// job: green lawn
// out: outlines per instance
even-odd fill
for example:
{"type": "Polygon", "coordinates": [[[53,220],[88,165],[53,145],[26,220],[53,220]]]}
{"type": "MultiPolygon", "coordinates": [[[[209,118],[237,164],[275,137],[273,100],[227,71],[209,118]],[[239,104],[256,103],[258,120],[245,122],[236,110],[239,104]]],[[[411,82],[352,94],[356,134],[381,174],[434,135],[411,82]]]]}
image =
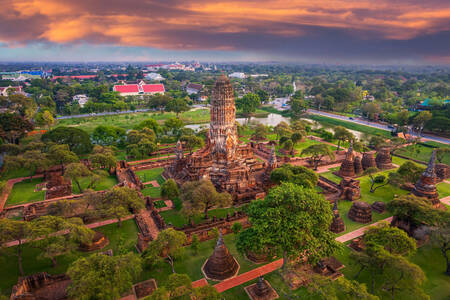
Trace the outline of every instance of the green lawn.
{"type": "MultiPolygon", "coordinates": [[[[112,175],[102,177],[100,181],[94,186],[93,190],[98,191],[106,190],[111,188],[117,184],[117,180],[116,176],[112,175]]],[[[84,190],[88,188],[89,182],[90,184],[89,178],[82,178],[80,181],[81,188],[84,190]]],[[[78,187],[78,185],[74,182],[72,182],[72,193],[77,194],[81,193],[81,192],[78,187]]]]}
{"type": "MultiPolygon", "coordinates": [[[[431,156],[432,151],[436,148],[427,147],[420,144],[414,144],[416,145],[411,145],[406,147],[400,148],[395,151],[395,154],[401,155],[414,159],[425,162],[428,162],[431,156]]],[[[450,154],[448,154],[443,157],[442,163],[449,165],[450,163],[450,154]]]]}
{"type": "Polygon", "coordinates": [[[443,182],[440,183],[436,185],[439,195],[440,198],[444,198],[445,197],[450,196],[450,184],[443,182]]]}
{"type": "MultiPolygon", "coordinates": [[[[322,142],[306,138],[304,141],[300,142],[297,143],[294,147],[294,148],[296,151],[296,157],[305,157],[308,155],[301,155],[301,152],[306,148],[312,145],[319,144],[323,143],[322,142]]],[[[276,147],[277,155],[284,156],[284,154],[283,154],[279,151],[282,147],[281,145],[277,145],[276,147]]],[[[329,148],[333,150],[336,150],[337,148],[338,147],[330,146],[328,145],[329,148]]]]}
{"type": "Polygon", "coordinates": [[[337,168],[330,168],[329,171],[321,173],[319,175],[324,177],[338,184],[339,184],[342,179],[342,178],[332,173],[339,170],[339,167],[335,167],[337,168]]]}
{"type": "MultiPolygon", "coordinates": [[[[175,117],[175,113],[168,113],[166,112],[162,114],[155,112],[141,112],[137,113],[132,113],[116,115],[102,116],[97,116],[77,118],[58,120],[57,126],[66,126],[77,127],[84,130],[91,134],[95,128],[100,125],[111,125],[120,127],[126,129],[131,129],[143,121],[151,118],[156,120],[161,124],[166,120],[172,117],[175,117]]],[[[210,117],[208,109],[202,109],[180,113],[180,118],[187,124],[205,123],[209,122],[210,117]]]]}
{"type": "MultiPolygon", "coordinates": [[[[24,245],[23,262],[25,275],[29,275],[44,271],[53,274],[60,274],[66,272],[68,266],[80,256],[87,256],[94,252],[87,253],[78,251],[70,255],[64,255],[57,258],[58,266],[53,269],[50,259],[39,259],[39,250],[28,245],[24,245]]],[[[109,249],[113,249],[114,254],[125,253],[131,251],[135,251],[135,247],[137,240],[138,229],[133,219],[122,222],[122,227],[119,228],[117,224],[112,224],[97,228],[94,230],[102,232],[107,236],[110,241],[109,245],[99,251],[104,251],[109,249]]],[[[9,253],[3,252],[0,256],[0,295],[4,294],[9,297],[13,285],[16,284],[19,275],[17,257],[9,253]]]]}
{"type": "MultiPolygon", "coordinates": [[[[434,300],[440,300],[449,299],[450,293],[450,279],[444,274],[445,268],[445,260],[437,248],[433,248],[428,245],[425,245],[417,250],[416,254],[411,257],[410,261],[420,266],[427,276],[427,280],[423,286],[425,292],[434,300]]],[[[354,279],[354,278],[360,268],[350,260],[349,255],[352,250],[348,247],[344,247],[343,252],[336,257],[346,266],[342,271],[348,279],[354,279]]],[[[396,295],[395,299],[410,300],[417,299],[405,290],[400,292],[396,295]]],[[[363,271],[358,279],[359,282],[365,283],[369,291],[370,283],[369,275],[363,271]]],[[[390,295],[384,292],[377,292],[377,295],[381,295],[381,299],[390,299],[390,295]]],[[[376,281],[376,287],[379,287],[379,281],[376,281]]]]}
{"type": "Polygon", "coordinates": [[[341,120],[313,114],[309,114],[308,117],[309,118],[318,122],[325,125],[338,126],[342,126],[347,128],[353,130],[368,134],[374,135],[378,135],[390,138],[391,136],[390,132],[372,127],[345,121],[341,120]]]}
{"type": "Polygon", "coordinates": [[[8,172],[2,171],[0,174],[1,181],[2,180],[7,180],[15,178],[24,177],[29,177],[30,175],[29,171],[25,169],[15,169],[8,172]]]}
{"type": "Polygon", "coordinates": [[[162,184],[164,181],[163,177],[160,175],[164,172],[164,168],[152,168],[154,169],[140,170],[135,172],[142,182],[146,182],[155,180],[158,181],[159,184],[162,184]]]}
{"type": "Polygon", "coordinates": [[[20,204],[45,200],[45,191],[34,192],[36,185],[43,182],[43,178],[34,178],[31,182],[27,179],[21,182],[14,184],[13,188],[7,200],[6,205],[7,206],[15,205],[20,204]]]}
{"type": "MultiPolygon", "coordinates": [[[[369,176],[362,176],[357,179],[360,180],[361,194],[361,199],[358,201],[363,201],[371,204],[377,201],[381,201],[387,203],[393,199],[395,195],[405,195],[409,192],[389,184],[378,189],[373,193],[370,192],[370,186],[371,184],[369,176]]],[[[342,235],[367,225],[352,221],[346,216],[353,202],[342,200],[338,204],[339,212],[346,226],[346,231],[341,233],[338,235],[342,235]]],[[[376,222],[392,215],[388,211],[381,214],[374,212],[372,214],[372,222],[376,222]]],[[[394,170],[388,170],[386,171],[382,171],[376,174],[379,175],[384,175],[387,177],[389,172],[391,172],[394,170]]]]}
{"type": "Polygon", "coordinates": [[[161,196],[161,189],[160,187],[156,187],[148,186],[141,190],[141,191],[144,196],[149,196],[152,198],[160,198],[161,196]]]}
{"type": "MultiPolygon", "coordinates": [[[[194,281],[198,280],[204,277],[201,271],[201,268],[203,264],[213,252],[215,244],[215,240],[211,240],[200,243],[198,252],[195,254],[189,246],[185,247],[185,252],[183,257],[175,261],[174,266],[176,272],[182,274],[187,274],[194,281]]],[[[243,273],[260,266],[253,263],[246,259],[236,250],[235,243],[236,238],[234,234],[224,235],[224,241],[231,254],[234,256],[240,265],[239,275],[243,273]]],[[[156,278],[158,282],[158,286],[163,286],[166,284],[168,277],[171,273],[170,265],[166,262],[162,262],[150,270],[144,270],[143,279],[156,278]]],[[[211,281],[210,284],[214,284],[218,282],[211,281]]]]}

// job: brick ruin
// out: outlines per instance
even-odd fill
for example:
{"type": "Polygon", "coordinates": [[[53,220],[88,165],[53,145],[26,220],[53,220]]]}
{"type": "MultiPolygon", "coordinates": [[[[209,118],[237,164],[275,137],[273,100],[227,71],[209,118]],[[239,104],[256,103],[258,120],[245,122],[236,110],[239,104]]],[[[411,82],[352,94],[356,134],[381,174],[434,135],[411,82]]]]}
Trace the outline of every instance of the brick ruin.
{"type": "Polygon", "coordinates": [[[223,233],[219,232],[219,237],[215,248],[213,253],[207,260],[202,267],[202,271],[207,279],[212,280],[218,281],[227,279],[236,276],[240,268],[238,263],[234,257],[230,253],[224,243],[222,234],[223,233]]]}
{"type": "Polygon", "coordinates": [[[361,181],[350,178],[343,178],[340,183],[339,186],[341,190],[341,194],[340,197],[347,200],[352,201],[356,200],[360,198],[360,182],[361,181]]]}
{"type": "Polygon", "coordinates": [[[69,180],[64,178],[61,173],[57,172],[44,172],[44,181],[46,181],[46,189],[45,200],[50,199],[68,196],[72,194],[72,182],[69,180]]]}
{"type": "Polygon", "coordinates": [[[273,289],[268,281],[264,280],[263,276],[260,276],[257,282],[251,285],[244,288],[246,292],[250,299],[255,300],[270,300],[279,298],[279,297],[275,290],[273,289]]]}
{"type": "Polygon", "coordinates": [[[376,167],[381,170],[390,169],[394,168],[395,167],[392,162],[392,158],[390,152],[390,148],[384,147],[378,150],[375,160],[376,164],[376,167]]]}
{"type": "Polygon", "coordinates": [[[209,178],[219,192],[227,191],[231,194],[235,203],[243,203],[265,195],[265,188],[266,174],[272,170],[266,163],[257,160],[250,144],[239,143],[235,117],[236,111],[232,86],[227,76],[220,76],[216,82],[212,92],[210,113],[211,117],[209,130],[205,146],[194,153],[185,155],[177,150],[175,162],[164,170],[163,177],[175,179],[180,185],[188,181],[194,181],[204,178],[209,178]]]}
{"type": "Polygon", "coordinates": [[[358,201],[354,201],[348,213],[348,218],[356,222],[363,223],[370,223],[372,220],[372,210],[369,204],[365,202],[358,201]]]}
{"type": "Polygon", "coordinates": [[[337,206],[337,198],[334,203],[333,214],[333,219],[331,224],[330,225],[330,231],[334,232],[335,233],[339,233],[345,231],[345,224],[340,216],[337,206]]]}
{"type": "Polygon", "coordinates": [[[372,167],[377,167],[374,154],[376,153],[373,151],[369,151],[371,152],[367,152],[363,153],[363,156],[361,162],[363,170],[365,170],[372,167]]]}
{"type": "Polygon", "coordinates": [[[386,204],[383,202],[381,201],[378,201],[374,202],[371,206],[372,210],[376,211],[378,213],[382,213],[386,211],[386,204]]]}
{"type": "Polygon", "coordinates": [[[438,182],[441,182],[447,179],[448,178],[450,178],[450,166],[442,163],[437,163],[439,164],[436,164],[435,170],[438,182]]]}
{"type": "Polygon", "coordinates": [[[139,178],[135,173],[132,167],[130,167],[127,161],[120,161],[117,163],[116,172],[116,176],[118,181],[120,185],[126,186],[130,188],[137,189],[135,190],[139,191],[144,188],[144,186],[139,178]]]}
{"type": "Polygon", "coordinates": [[[13,287],[10,299],[13,300],[63,300],[67,299],[67,294],[66,290],[71,281],[69,277],[65,274],[55,275],[51,275],[45,272],[41,272],[25,277],[20,277],[17,284],[13,287]]]}
{"type": "Polygon", "coordinates": [[[338,172],[337,173],[338,176],[345,177],[353,177],[357,174],[355,173],[354,160],[354,155],[352,146],[352,142],[351,142],[348,150],[346,153],[345,158],[342,163],[338,172]]]}
{"type": "Polygon", "coordinates": [[[439,195],[436,188],[436,178],[437,178],[435,170],[436,150],[434,150],[430,158],[428,165],[426,169],[422,174],[418,182],[416,183],[412,192],[415,195],[419,197],[424,197],[430,200],[433,206],[440,206],[439,195]]]}

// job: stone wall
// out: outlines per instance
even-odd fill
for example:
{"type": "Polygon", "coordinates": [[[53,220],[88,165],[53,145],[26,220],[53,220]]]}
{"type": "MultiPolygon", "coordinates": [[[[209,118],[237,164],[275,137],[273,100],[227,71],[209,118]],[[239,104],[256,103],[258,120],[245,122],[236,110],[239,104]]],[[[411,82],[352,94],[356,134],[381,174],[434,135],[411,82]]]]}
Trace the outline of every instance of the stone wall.
{"type": "Polygon", "coordinates": [[[70,283],[70,279],[66,274],[52,275],[42,272],[24,277],[20,277],[17,284],[13,287],[10,299],[13,300],[60,300],[67,299],[67,294],[66,289],[70,283]]]}

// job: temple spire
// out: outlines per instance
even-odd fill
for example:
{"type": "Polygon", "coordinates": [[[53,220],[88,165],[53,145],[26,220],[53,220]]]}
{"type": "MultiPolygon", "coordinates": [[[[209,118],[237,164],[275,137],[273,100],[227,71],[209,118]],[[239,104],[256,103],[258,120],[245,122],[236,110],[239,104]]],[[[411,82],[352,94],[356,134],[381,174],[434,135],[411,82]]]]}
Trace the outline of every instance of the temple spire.
{"type": "Polygon", "coordinates": [[[277,159],[276,154],[275,147],[276,146],[272,145],[269,161],[268,160],[269,166],[271,169],[275,169],[277,166],[277,159]]]}
{"type": "Polygon", "coordinates": [[[436,177],[435,168],[436,154],[436,150],[433,150],[429,161],[426,169],[423,174],[424,175],[428,177],[436,177]]]}

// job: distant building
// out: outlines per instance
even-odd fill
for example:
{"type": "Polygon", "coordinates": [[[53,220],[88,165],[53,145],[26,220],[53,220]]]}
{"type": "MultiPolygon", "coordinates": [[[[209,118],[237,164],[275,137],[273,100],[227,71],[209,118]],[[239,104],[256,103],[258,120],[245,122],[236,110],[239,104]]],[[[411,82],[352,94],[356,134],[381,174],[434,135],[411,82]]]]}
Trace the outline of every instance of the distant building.
{"type": "Polygon", "coordinates": [[[426,99],[421,102],[421,103],[417,105],[417,110],[428,110],[432,108],[433,104],[443,105],[447,105],[450,104],[450,99],[444,99],[446,100],[441,99],[437,100],[438,99],[434,99],[426,98],[426,99]]]}
{"type": "Polygon", "coordinates": [[[14,93],[23,93],[22,88],[21,86],[9,86],[7,87],[0,87],[0,95],[7,97],[10,92],[10,90],[14,90],[14,93]]]}
{"type": "Polygon", "coordinates": [[[84,105],[88,102],[89,98],[87,95],[83,94],[79,94],[74,96],[73,97],[73,101],[78,103],[80,107],[84,107],[84,105]]]}
{"type": "Polygon", "coordinates": [[[246,77],[245,74],[246,73],[239,72],[236,72],[229,74],[230,79],[231,78],[235,78],[244,79],[246,77]]]}
{"type": "Polygon", "coordinates": [[[186,87],[186,91],[189,95],[193,94],[197,94],[198,93],[202,90],[203,86],[204,85],[192,83],[189,83],[186,87]]]}
{"type": "Polygon", "coordinates": [[[159,73],[155,73],[154,72],[146,74],[145,78],[149,80],[160,81],[165,80],[164,76],[163,78],[159,73]]]}
{"type": "Polygon", "coordinates": [[[142,81],[138,84],[134,84],[114,85],[113,87],[113,91],[120,92],[118,93],[122,96],[130,96],[145,95],[164,94],[165,90],[164,85],[162,84],[147,84],[142,81]]]}

